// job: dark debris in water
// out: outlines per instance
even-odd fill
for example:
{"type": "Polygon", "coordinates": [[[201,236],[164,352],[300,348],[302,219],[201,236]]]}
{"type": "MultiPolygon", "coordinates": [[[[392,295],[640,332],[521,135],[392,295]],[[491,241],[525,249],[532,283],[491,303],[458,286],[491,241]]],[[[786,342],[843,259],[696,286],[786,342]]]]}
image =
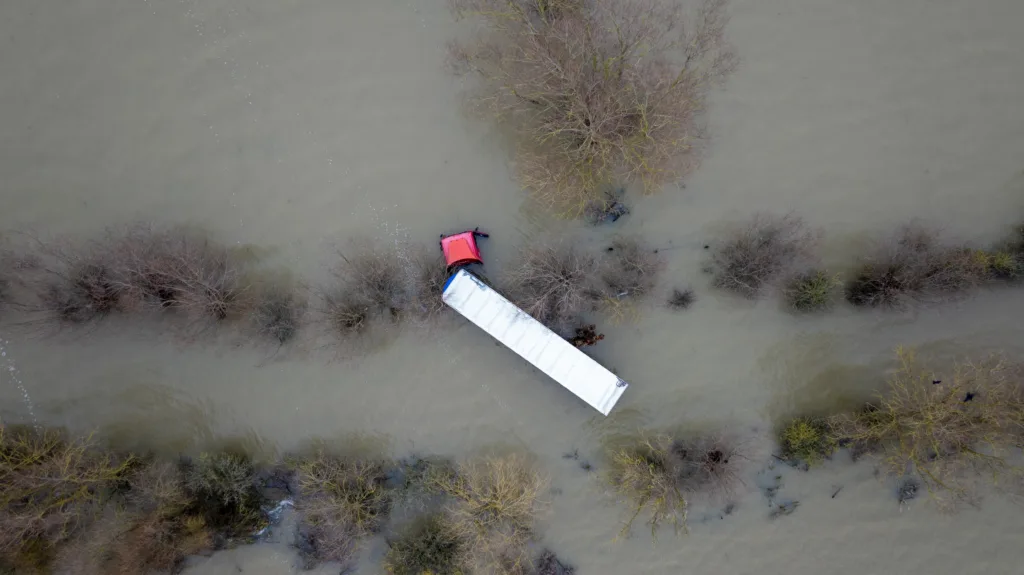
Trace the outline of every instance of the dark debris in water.
{"type": "Polygon", "coordinates": [[[574,575],[575,571],[575,567],[566,563],[562,562],[554,552],[548,549],[544,549],[539,556],[536,563],[536,571],[537,575],[574,575]]]}

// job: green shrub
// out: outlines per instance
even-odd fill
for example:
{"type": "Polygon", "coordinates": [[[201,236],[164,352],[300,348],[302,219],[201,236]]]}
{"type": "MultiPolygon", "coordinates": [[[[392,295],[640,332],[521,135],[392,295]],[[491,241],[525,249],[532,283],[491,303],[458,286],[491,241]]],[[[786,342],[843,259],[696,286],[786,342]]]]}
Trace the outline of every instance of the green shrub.
{"type": "Polygon", "coordinates": [[[825,270],[813,270],[797,276],[787,284],[784,290],[784,296],[789,306],[796,311],[805,312],[823,311],[831,307],[834,302],[834,297],[841,284],[838,277],[830,275],[825,270]]]}
{"type": "Polygon", "coordinates": [[[782,457],[788,460],[802,462],[808,465],[814,465],[831,456],[837,448],[837,443],[830,433],[830,429],[826,420],[814,418],[798,418],[789,422],[779,431],[778,440],[782,457]]]}
{"type": "Polygon", "coordinates": [[[731,442],[716,436],[675,436],[663,433],[653,434],[642,433],[638,436],[618,439],[606,449],[609,469],[605,477],[611,488],[635,507],[623,530],[624,535],[629,532],[635,520],[642,514],[646,514],[653,535],[659,526],[668,523],[679,533],[686,530],[688,498],[695,495],[726,496],[741,482],[737,470],[737,449],[731,442]]]}
{"type": "Polygon", "coordinates": [[[468,547],[467,543],[454,529],[446,515],[439,513],[435,513],[416,519],[402,531],[398,537],[388,542],[389,549],[384,559],[385,570],[391,575],[458,574],[466,572],[468,547]]]}
{"type": "Polygon", "coordinates": [[[256,471],[249,457],[228,453],[204,453],[199,458],[183,464],[183,485],[188,496],[192,499],[191,510],[194,515],[201,516],[211,529],[228,537],[246,538],[267,525],[267,518],[261,507],[265,502],[258,483],[256,471]]]}
{"type": "Polygon", "coordinates": [[[99,448],[91,438],[70,438],[59,431],[50,429],[14,428],[0,425],[0,566],[5,564],[18,571],[30,572],[43,569],[53,559],[57,545],[64,543],[86,527],[140,463],[136,456],[119,455],[99,448]]]}
{"type": "Polygon", "coordinates": [[[1001,475],[1018,476],[1023,470],[1012,460],[1012,454],[1024,444],[1024,377],[1018,369],[995,357],[982,361],[957,364],[946,376],[937,376],[936,372],[921,365],[911,351],[898,349],[901,368],[889,379],[887,390],[864,409],[855,413],[838,414],[829,420],[835,437],[878,457],[892,476],[900,477],[907,473],[916,474],[933,498],[942,505],[949,506],[972,499],[976,480],[983,477],[995,482],[1001,475]]]}

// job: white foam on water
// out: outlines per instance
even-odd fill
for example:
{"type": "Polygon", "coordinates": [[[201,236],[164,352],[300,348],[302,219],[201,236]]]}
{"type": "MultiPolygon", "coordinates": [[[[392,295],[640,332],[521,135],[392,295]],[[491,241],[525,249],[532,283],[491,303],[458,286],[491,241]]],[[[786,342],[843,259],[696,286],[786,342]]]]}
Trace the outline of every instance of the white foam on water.
{"type": "Polygon", "coordinates": [[[0,338],[0,384],[5,381],[9,381],[13,383],[21,394],[26,410],[33,425],[37,430],[41,428],[36,415],[33,403],[27,389],[21,379],[18,371],[14,363],[12,355],[9,351],[9,341],[0,338]]]}

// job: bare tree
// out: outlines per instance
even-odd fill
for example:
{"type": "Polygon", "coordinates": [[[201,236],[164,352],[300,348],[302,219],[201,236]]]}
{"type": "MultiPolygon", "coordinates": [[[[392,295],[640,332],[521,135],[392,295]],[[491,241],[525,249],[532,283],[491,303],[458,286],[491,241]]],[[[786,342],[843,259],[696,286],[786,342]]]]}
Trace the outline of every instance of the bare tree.
{"type": "Polygon", "coordinates": [[[725,0],[704,0],[695,13],[687,13],[675,0],[450,0],[457,14],[479,15],[485,31],[475,42],[453,45],[449,56],[456,70],[474,74],[483,80],[483,89],[472,101],[500,120],[511,120],[519,128],[518,171],[523,184],[543,201],[573,216],[578,216],[590,200],[597,198],[600,188],[608,183],[639,182],[647,193],[655,191],[665,181],[683,176],[695,165],[703,135],[699,120],[708,90],[732,71],[737,61],[722,33],[726,23],[725,0]]]}

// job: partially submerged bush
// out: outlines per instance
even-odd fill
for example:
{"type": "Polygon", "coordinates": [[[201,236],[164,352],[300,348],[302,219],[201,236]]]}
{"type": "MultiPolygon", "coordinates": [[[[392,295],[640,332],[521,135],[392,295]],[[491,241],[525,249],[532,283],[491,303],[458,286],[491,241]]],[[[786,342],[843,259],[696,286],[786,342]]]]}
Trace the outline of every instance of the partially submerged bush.
{"type": "Polygon", "coordinates": [[[653,0],[511,0],[451,0],[458,12],[480,16],[487,33],[477,42],[453,47],[452,58],[457,68],[478,75],[483,81],[483,91],[475,101],[500,119],[514,122],[520,133],[517,160],[521,182],[541,200],[574,217],[608,185],[637,181],[650,193],[663,183],[681,177],[694,165],[702,134],[698,120],[708,89],[732,70],[735,59],[722,37],[726,19],[723,0],[706,0],[693,18],[686,18],[679,3],[653,0]]]}
{"type": "Polygon", "coordinates": [[[61,322],[82,323],[101,318],[113,312],[147,307],[180,310],[191,318],[201,320],[222,320],[244,309],[248,285],[243,281],[242,264],[234,258],[229,250],[201,235],[182,229],[159,229],[146,226],[136,226],[122,230],[110,230],[101,238],[69,245],[48,245],[43,247],[46,276],[36,287],[39,300],[38,309],[61,322]]]}
{"type": "Polygon", "coordinates": [[[454,574],[465,573],[468,560],[468,552],[467,543],[453,527],[447,516],[440,512],[415,519],[397,538],[388,541],[389,549],[384,559],[384,567],[387,573],[395,575],[454,574]]]}
{"type": "Polygon", "coordinates": [[[553,330],[565,334],[580,322],[578,318],[583,313],[593,310],[602,295],[597,283],[599,268],[597,259],[579,249],[567,244],[544,245],[538,244],[528,247],[522,252],[518,263],[507,275],[506,288],[512,300],[527,313],[553,330]]]}
{"type": "Polygon", "coordinates": [[[684,310],[689,308],[696,300],[695,292],[690,288],[681,289],[675,288],[669,298],[667,304],[670,309],[677,310],[684,310]]]}
{"type": "Polygon", "coordinates": [[[514,573],[526,568],[530,563],[527,545],[534,537],[534,521],[543,504],[539,499],[548,482],[525,456],[515,454],[499,457],[488,457],[459,464],[453,473],[437,473],[432,478],[437,490],[451,499],[444,509],[454,533],[466,542],[470,565],[478,570],[495,569],[514,573]]]}
{"type": "Polygon", "coordinates": [[[389,464],[382,460],[329,454],[319,449],[309,457],[296,462],[300,495],[297,506],[301,514],[303,545],[307,566],[323,561],[335,561],[347,563],[357,548],[359,539],[378,532],[383,526],[391,510],[393,495],[387,484],[389,464]]]}
{"type": "Polygon", "coordinates": [[[215,534],[186,492],[177,468],[170,463],[156,463],[127,480],[124,509],[116,512],[110,520],[97,526],[96,531],[109,530],[112,534],[92,533],[93,537],[109,538],[107,545],[93,551],[93,561],[98,563],[89,573],[103,574],[114,573],[126,575],[160,571],[175,571],[188,556],[213,549],[215,534]]]}
{"type": "Polygon", "coordinates": [[[341,260],[334,272],[336,284],[322,293],[323,311],[332,328],[342,336],[355,335],[365,331],[374,319],[381,318],[399,322],[411,305],[412,293],[409,276],[396,249],[373,245],[357,245],[351,249],[349,254],[340,254],[341,260]]]}
{"type": "Polygon", "coordinates": [[[784,289],[784,295],[788,305],[794,310],[802,312],[812,312],[826,310],[834,304],[835,295],[842,285],[837,276],[831,275],[825,270],[811,270],[798,275],[788,282],[784,289]]]}
{"type": "Polygon", "coordinates": [[[754,298],[760,295],[766,287],[792,269],[808,261],[817,241],[817,233],[807,228],[802,219],[791,214],[780,216],[762,213],[757,215],[733,231],[713,248],[707,268],[712,275],[712,280],[715,287],[728,290],[749,298],[754,298]]]}
{"type": "Polygon", "coordinates": [[[846,299],[854,305],[873,307],[899,307],[911,299],[936,299],[959,293],[976,286],[988,279],[991,275],[989,258],[984,252],[963,247],[947,247],[939,244],[934,233],[919,226],[907,226],[876,249],[876,253],[864,260],[846,287],[846,299]]]}
{"type": "Polygon", "coordinates": [[[450,274],[446,263],[443,258],[436,257],[425,253],[414,264],[414,289],[418,311],[423,318],[428,320],[439,317],[449,312],[450,308],[443,301],[444,286],[450,274]]]}
{"type": "Polygon", "coordinates": [[[100,449],[90,438],[72,439],[57,431],[0,426],[0,567],[6,565],[20,573],[43,569],[54,556],[56,546],[68,540],[80,529],[86,526],[138,464],[138,460],[131,456],[121,456],[100,449]]]}
{"type": "Polygon", "coordinates": [[[257,294],[250,313],[250,320],[258,335],[283,344],[293,339],[298,331],[303,309],[303,305],[293,292],[281,286],[272,286],[257,294]]]}
{"type": "Polygon", "coordinates": [[[219,533],[232,538],[247,538],[266,525],[267,519],[262,507],[265,502],[261,492],[255,467],[248,457],[230,453],[204,453],[198,458],[183,463],[183,483],[185,491],[192,500],[192,513],[204,520],[205,524],[219,533]]]}
{"type": "Polygon", "coordinates": [[[790,461],[803,463],[809,466],[814,465],[831,456],[837,448],[837,444],[830,431],[827,421],[819,418],[797,418],[790,421],[778,431],[778,441],[782,458],[790,461]]]}
{"type": "Polygon", "coordinates": [[[601,271],[601,278],[605,286],[606,297],[618,299],[625,298],[639,299],[649,294],[656,284],[658,276],[665,264],[654,249],[633,238],[620,238],[615,240],[606,252],[601,271]]]}
{"type": "Polygon", "coordinates": [[[1024,444],[1024,378],[1018,368],[1011,368],[995,357],[983,362],[957,364],[948,376],[942,377],[920,365],[911,351],[901,349],[897,351],[902,367],[889,379],[887,391],[858,413],[836,415],[830,421],[833,433],[842,441],[877,455],[891,474],[897,477],[910,473],[919,477],[923,485],[940,504],[946,506],[970,500],[973,494],[972,484],[984,476],[994,480],[1002,474],[1018,474],[1022,471],[1007,456],[1024,444]]]}
{"type": "Polygon", "coordinates": [[[554,552],[548,549],[543,549],[535,563],[535,571],[536,575],[575,575],[575,567],[569,564],[563,563],[554,552]]]}
{"type": "Polygon", "coordinates": [[[609,468],[606,479],[614,491],[633,505],[634,509],[622,531],[627,535],[640,514],[646,514],[653,534],[665,523],[671,524],[677,533],[686,529],[687,497],[697,495],[721,497],[730,494],[741,481],[737,471],[736,448],[731,442],[716,436],[684,436],[676,438],[668,434],[645,434],[610,445],[607,453],[609,468]]]}

